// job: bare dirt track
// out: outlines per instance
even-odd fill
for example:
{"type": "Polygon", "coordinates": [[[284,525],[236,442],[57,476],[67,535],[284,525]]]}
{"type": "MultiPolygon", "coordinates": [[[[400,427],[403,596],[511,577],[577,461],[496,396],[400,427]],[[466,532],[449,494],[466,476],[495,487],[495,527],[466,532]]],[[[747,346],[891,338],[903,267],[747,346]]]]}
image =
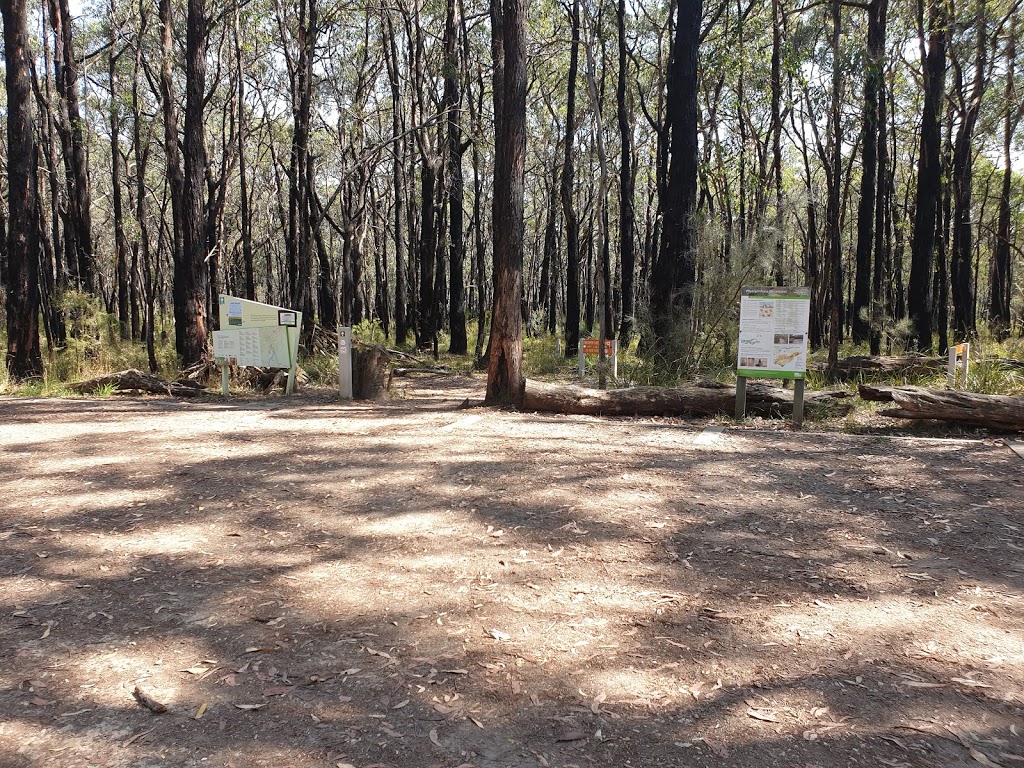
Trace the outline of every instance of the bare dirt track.
{"type": "Polygon", "coordinates": [[[698,422],[553,416],[455,407],[481,391],[478,381],[412,384],[403,399],[383,404],[345,404],[315,393],[284,399],[183,402],[162,399],[0,400],[0,766],[134,767],[167,766],[563,768],[591,766],[1024,766],[1024,462],[998,438],[952,440],[748,429],[706,433],[698,422]]]}

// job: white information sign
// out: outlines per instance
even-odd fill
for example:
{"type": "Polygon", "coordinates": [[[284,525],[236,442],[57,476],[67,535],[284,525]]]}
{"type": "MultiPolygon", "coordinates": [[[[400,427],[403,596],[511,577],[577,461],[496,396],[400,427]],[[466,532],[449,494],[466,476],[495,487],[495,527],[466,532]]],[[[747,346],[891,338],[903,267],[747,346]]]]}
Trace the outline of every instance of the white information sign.
{"type": "MultiPolygon", "coordinates": [[[[302,312],[225,295],[219,295],[219,317],[221,330],[213,333],[214,354],[219,364],[226,367],[233,365],[289,369],[288,392],[293,388],[297,359],[299,338],[302,321],[302,312]]],[[[226,382],[223,386],[226,395],[226,382]]]]}
{"type": "Polygon", "coordinates": [[[736,375],[751,378],[780,378],[803,379],[806,372],[810,294],[810,288],[749,287],[742,290],[740,313],[740,327],[736,375]]]}

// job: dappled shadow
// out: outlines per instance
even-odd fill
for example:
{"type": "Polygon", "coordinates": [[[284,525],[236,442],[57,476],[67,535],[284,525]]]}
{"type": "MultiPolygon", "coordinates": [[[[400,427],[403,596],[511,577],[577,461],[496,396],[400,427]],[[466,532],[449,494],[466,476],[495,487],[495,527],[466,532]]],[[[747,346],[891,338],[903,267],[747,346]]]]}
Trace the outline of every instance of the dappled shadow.
{"type": "Polygon", "coordinates": [[[71,765],[102,749],[109,765],[322,765],[569,765],[837,764],[976,765],[960,737],[992,756],[1023,751],[1009,727],[1020,712],[1024,680],[1019,647],[1024,536],[1018,516],[1024,471],[998,443],[982,441],[917,445],[895,439],[743,432],[697,442],[699,425],[415,407],[292,403],[275,407],[77,401],[0,402],[2,488],[9,502],[0,531],[0,747],[25,747],[29,765],[56,751],[71,765]],[[167,715],[154,716],[130,697],[136,685],[171,707],[167,715]]]}

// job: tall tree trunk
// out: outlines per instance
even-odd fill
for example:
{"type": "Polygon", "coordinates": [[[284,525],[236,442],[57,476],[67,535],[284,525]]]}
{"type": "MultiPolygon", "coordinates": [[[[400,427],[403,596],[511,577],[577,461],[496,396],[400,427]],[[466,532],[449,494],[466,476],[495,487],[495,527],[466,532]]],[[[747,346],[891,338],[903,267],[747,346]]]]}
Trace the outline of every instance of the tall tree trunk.
{"type": "Polygon", "coordinates": [[[456,0],[447,0],[445,35],[445,81],[443,102],[447,111],[449,210],[449,310],[450,338],[449,354],[466,355],[468,348],[465,308],[464,262],[465,258],[464,223],[464,185],[462,162],[464,151],[460,111],[462,99],[459,79],[463,70],[459,61],[460,47],[458,43],[458,31],[461,25],[457,25],[456,14],[456,0]]]}
{"type": "Polygon", "coordinates": [[[858,209],[855,266],[855,287],[853,299],[852,336],[855,343],[862,343],[870,338],[872,324],[871,307],[872,248],[875,242],[875,223],[878,170],[879,126],[880,118],[879,97],[884,81],[885,28],[884,23],[886,0],[871,0],[868,7],[867,71],[865,76],[862,139],[862,171],[858,209]]]}
{"type": "Polygon", "coordinates": [[[393,215],[395,258],[395,296],[394,305],[395,327],[395,341],[398,346],[406,342],[409,331],[407,273],[408,273],[405,211],[406,187],[405,174],[404,103],[402,98],[398,46],[390,13],[384,12],[386,53],[385,59],[392,96],[392,133],[394,137],[392,175],[394,187],[394,206],[393,215]]]}
{"type": "Polygon", "coordinates": [[[697,129],[697,61],[703,0],[678,0],[675,36],[667,80],[666,128],[669,133],[669,163],[667,184],[661,204],[664,223],[660,253],[651,275],[651,308],[652,330],[660,355],[669,360],[677,360],[684,357],[696,282],[696,215],[698,163],[697,129]]]}
{"type": "Polygon", "coordinates": [[[62,120],[57,124],[62,136],[67,179],[68,211],[68,230],[64,236],[69,252],[69,265],[73,265],[81,288],[92,293],[97,291],[96,271],[91,232],[91,204],[86,157],[86,125],[82,117],[78,89],[78,63],[75,56],[69,0],[50,0],[51,21],[55,36],[55,56],[54,65],[58,91],[60,95],[62,120]]]}
{"type": "Polygon", "coordinates": [[[873,14],[869,9],[869,39],[878,41],[878,49],[882,52],[879,59],[878,88],[876,95],[875,125],[877,129],[876,158],[876,187],[874,195],[874,232],[870,320],[871,326],[869,333],[871,355],[881,355],[881,344],[884,326],[889,319],[892,308],[886,297],[887,287],[891,282],[888,278],[891,267],[890,248],[891,238],[889,234],[891,186],[888,156],[888,103],[884,63],[888,0],[874,0],[878,3],[873,14]],[[871,34],[873,28],[876,35],[871,34]]]}
{"type": "Polygon", "coordinates": [[[111,192],[114,221],[114,256],[117,290],[117,301],[120,338],[126,341],[131,335],[130,283],[129,260],[129,250],[125,233],[122,193],[122,167],[123,161],[120,148],[121,114],[122,99],[118,91],[118,60],[120,56],[116,49],[118,33],[117,0],[110,0],[109,17],[109,38],[108,68],[110,91],[111,161],[112,165],[111,192]]]}
{"type": "Polygon", "coordinates": [[[164,120],[164,146],[166,174],[170,190],[170,198],[172,225],[170,244],[175,279],[172,289],[175,324],[175,346],[178,356],[184,358],[186,346],[185,327],[186,307],[184,303],[184,292],[177,287],[184,286],[177,273],[184,268],[185,258],[183,254],[185,212],[184,207],[184,180],[181,155],[178,142],[178,114],[173,82],[173,73],[175,65],[175,50],[173,36],[172,0],[160,0],[159,9],[162,30],[161,49],[160,97],[164,120]]]}
{"type": "Polygon", "coordinates": [[[918,10],[924,79],[924,101],[921,125],[915,212],[911,248],[911,265],[908,289],[908,310],[913,326],[913,339],[920,351],[929,351],[932,347],[932,326],[930,297],[936,244],[935,239],[941,204],[940,114],[944,93],[946,65],[946,18],[943,0],[928,0],[928,41],[925,53],[922,0],[918,0],[918,10]]]}
{"type": "Polygon", "coordinates": [[[176,337],[182,342],[179,351],[183,366],[189,367],[203,360],[206,352],[207,247],[206,226],[206,150],[203,119],[204,109],[208,23],[205,0],[188,0],[186,27],[186,96],[183,141],[184,186],[182,192],[183,225],[182,261],[175,265],[174,285],[176,313],[180,306],[182,314],[175,317],[176,337]]]}
{"type": "Polygon", "coordinates": [[[155,352],[155,319],[156,289],[152,265],[146,200],[148,192],[145,180],[151,142],[148,135],[144,142],[142,131],[142,107],[139,92],[142,69],[143,44],[142,40],[148,15],[146,0],[139,0],[139,25],[135,48],[132,91],[133,137],[135,164],[135,180],[136,184],[135,215],[138,227],[138,235],[134,250],[139,252],[142,270],[143,293],[145,302],[144,338],[151,372],[156,373],[159,368],[155,352]]]}
{"type": "Polygon", "coordinates": [[[526,141],[527,53],[525,0],[504,0],[502,35],[504,58],[501,122],[496,124],[499,147],[495,155],[500,159],[501,169],[496,169],[494,235],[494,294],[486,400],[490,404],[509,403],[517,406],[522,404],[525,386],[522,364],[522,321],[521,304],[523,289],[522,273],[524,240],[524,186],[526,141]]]}
{"type": "MultiPolygon", "coordinates": [[[[987,46],[986,0],[977,0],[975,11],[976,39],[975,62],[971,92],[960,116],[953,149],[952,176],[953,202],[953,243],[950,261],[950,278],[953,307],[953,326],[955,339],[963,340],[975,332],[975,292],[972,284],[971,265],[973,253],[972,191],[973,179],[974,136],[983,96],[987,86],[986,66],[987,46]]],[[[962,80],[962,74],[957,67],[957,81],[962,80]]]]}
{"type": "Polygon", "coordinates": [[[989,321],[997,338],[1004,339],[1009,335],[1011,319],[1010,307],[1011,291],[1011,195],[1013,174],[1011,157],[1013,135],[1024,112],[1024,104],[1015,101],[1016,17],[1011,17],[1006,46],[1006,79],[1004,91],[1003,157],[1002,188],[999,202],[995,252],[991,261],[989,311],[989,321]]]}
{"type": "Polygon", "coordinates": [[[619,337],[624,344],[628,344],[632,333],[634,318],[635,237],[634,180],[632,161],[632,128],[626,100],[627,49],[625,23],[625,0],[619,0],[617,6],[618,48],[617,113],[620,142],[620,180],[619,246],[621,275],[621,317],[619,337]]]}
{"type": "Polygon", "coordinates": [[[576,113],[576,86],[578,68],[580,33],[579,14],[579,0],[572,0],[570,16],[571,28],[570,61],[567,77],[567,90],[564,158],[560,186],[560,196],[565,223],[566,279],[565,307],[566,315],[565,326],[566,356],[572,358],[576,356],[579,339],[580,317],[579,238],[579,223],[574,201],[576,113]]]}
{"type": "Polygon", "coordinates": [[[237,82],[237,145],[239,182],[239,209],[243,266],[245,283],[244,296],[250,300],[256,300],[255,266],[252,236],[252,214],[250,208],[248,176],[245,147],[249,134],[247,127],[247,113],[245,99],[245,68],[242,53],[239,7],[236,3],[233,13],[233,36],[236,70],[235,75],[237,82]]]}
{"type": "Polygon", "coordinates": [[[843,136],[842,129],[842,68],[840,64],[841,0],[832,0],[831,6],[832,28],[831,40],[832,60],[832,86],[830,128],[831,154],[826,216],[827,248],[826,266],[829,325],[828,348],[828,363],[829,379],[834,381],[838,357],[839,342],[842,332],[842,307],[844,297],[842,287],[842,254],[841,199],[843,158],[842,153],[843,136]]]}
{"type": "Polygon", "coordinates": [[[28,13],[25,0],[3,0],[0,4],[4,29],[5,80],[7,97],[7,170],[8,214],[6,249],[7,263],[4,273],[7,295],[7,341],[6,366],[11,379],[20,380],[40,376],[43,372],[39,331],[40,300],[38,279],[39,241],[37,205],[36,147],[31,114],[31,91],[28,13]]]}
{"type": "Polygon", "coordinates": [[[288,254],[289,300],[292,307],[303,312],[303,336],[307,338],[311,334],[314,320],[312,311],[312,209],[308,172],[310,160],[310,126],[315,52],[318,33],[318,11],[317,0],[301,0],[295,33],[297,56],[289,62],[293,125],[289,163],[288,254]]]}
{"type": "Polygon", "coordinates": [[[775,284],[780,287],[785,283],[784,260],[783,206],[783,173],[781,144],[783,131],[781,110],[782,84],[781,58],[782,52],[782,29],[783,17],[780,0],[772,0],[772,17],[771,94],[772,174],[774,182],[775,206],[773,272],[775,284]]]}

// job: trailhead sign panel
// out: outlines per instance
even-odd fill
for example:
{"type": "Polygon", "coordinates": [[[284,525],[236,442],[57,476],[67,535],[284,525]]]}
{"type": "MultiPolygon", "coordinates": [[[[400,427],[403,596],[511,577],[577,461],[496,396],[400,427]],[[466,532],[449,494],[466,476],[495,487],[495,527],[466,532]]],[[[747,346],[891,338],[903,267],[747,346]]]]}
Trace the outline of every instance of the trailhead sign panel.
{"type": "Polygon", "coordinates": [[[235,365],[291,369],[297,359],[300,326],[302,321],[301,312],[226,295],[219,295],[219,316],[221,331],[214,333],[214,355],[219,359],[224,359],[235,365]]]}
{"type": "Polygon", "coordinates": [[[780,378],[801,379],[805,377],[807,359],[810,288],[749,287],[742,290],[740,313],[740,326],[736,375],[751,378],[780,378]]]}

